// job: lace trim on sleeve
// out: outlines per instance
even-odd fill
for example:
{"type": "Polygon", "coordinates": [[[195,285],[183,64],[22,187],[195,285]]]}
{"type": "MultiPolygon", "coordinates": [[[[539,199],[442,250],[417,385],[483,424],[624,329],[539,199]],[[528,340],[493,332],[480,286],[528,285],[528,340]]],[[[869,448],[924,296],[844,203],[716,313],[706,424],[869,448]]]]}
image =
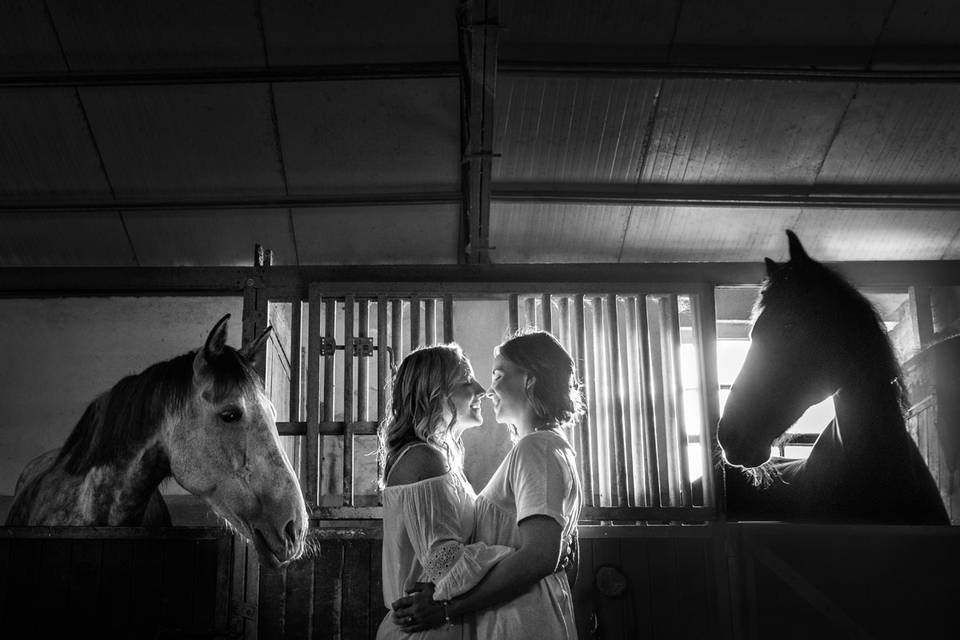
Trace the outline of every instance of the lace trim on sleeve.
{"type": "Polygon", "coordinates": [[[432,551],[423,568],[428,575],[431,581],[435,582],[445,575],[457,561],[462,554],[463,546],[460,542],[454,541],[449,541],[436,546],[432,551]]]}

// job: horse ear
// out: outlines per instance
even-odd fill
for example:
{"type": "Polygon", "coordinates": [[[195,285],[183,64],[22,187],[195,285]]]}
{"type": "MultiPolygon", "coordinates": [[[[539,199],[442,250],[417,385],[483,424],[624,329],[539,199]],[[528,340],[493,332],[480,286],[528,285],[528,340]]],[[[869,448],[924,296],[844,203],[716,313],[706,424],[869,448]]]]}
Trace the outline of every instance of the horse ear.
{"type": "Polygon", "coordinates": [[[215,325],[208,336],[203,350],[204,356],[209,360],[216,359],[221,353],[226,343],[227,331],[227,323],[231,314],[226,314],[215,325]]]}
{"type": "Polygon", "coordinates": [[[238,353],[249,362],[256,363],[263,354],[265,346],[272,331],[272,327],[268,326],[263,332],[250,343],[242,347],[238,353]]]}
{"type": "Polygon", "coordinates": [[[764,258],[768,277],[771,277],[782,267],[774,261],[768,257],[764,258]]]}
{"type": "Polygon", "coordinates": [[[808,255],[794,232],[790,230],[785,230],[788,237],[788,239],[790,260],[796,262],[810,261],[810,259],[808,255]]]}

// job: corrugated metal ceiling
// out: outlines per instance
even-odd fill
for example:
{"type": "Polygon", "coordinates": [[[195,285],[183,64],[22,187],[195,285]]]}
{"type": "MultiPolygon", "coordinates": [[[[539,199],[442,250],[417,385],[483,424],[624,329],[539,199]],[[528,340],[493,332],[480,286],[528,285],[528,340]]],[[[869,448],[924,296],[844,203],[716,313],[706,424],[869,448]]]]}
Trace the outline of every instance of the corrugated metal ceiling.
{"type": "MultiPolygon", "coordinates": [[[[0,209],[0,266],[247,265],[255,241],[273,249],[277,264],[449,263],[458,261],[461,217],[459,204],[438,202],[462,188],[456,3],[435,0],[408,5],[380,0],[368,3],[130,1],[12,0],[0,4],[0,195],[18,203],[101,203],[69,211],[0,209]],[[11,82],[15,75],[175,72],[183,74],[302,65],[393,65],[428,62],[434,70],[406,77],[331,81],[193,81],[146,85],[132,81],[25,89],[11,82]],[[329,194],[434,194],[433,203],[343,207],[283,206],[283,198],[329,194]],[[265,201],[257,207],[156,207],[140,210],[108,205],[131,200],[249,199],[265,201]]],[[[499,61],[493,121],[493,187],[535,188],[756,187],[778,189],[912,189],[921,194],[960,189],[960,82],[885,83],[862,79],[745,78],[706,73],[681,76],[685,65],[744,68],[783,66],[791,70],[909,68],[938,72],[960,66],[960,7],[946,0],[768,2],[538,0],[501,3],[499,61]],[[663,65],[657,73],[636,73],[621,65],[663,65]],[[535,66],[565,64],[567,71],[536,70],[535,66]]],[[[795,228],[813,254],[827,260],[960,259],[960,209],[776,207],[564,202],[493,200],[489,228],[494,262],[742,261],[781,252],[783,228],[795,228]]]]}

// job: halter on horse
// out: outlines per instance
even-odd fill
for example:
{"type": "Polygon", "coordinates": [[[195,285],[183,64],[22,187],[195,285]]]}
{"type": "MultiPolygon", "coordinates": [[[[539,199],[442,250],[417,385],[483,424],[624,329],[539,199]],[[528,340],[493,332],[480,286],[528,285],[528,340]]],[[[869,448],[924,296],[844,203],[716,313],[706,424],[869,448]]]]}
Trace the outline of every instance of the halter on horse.
{"type": "Polygon", "coordinates": [[[791,259],[782,265],[766,259],[768,277],[756,305],[750,347],[744,365],[734,383],[718,427],[718,437],[727,464],[727,508],[731,517],[742,519],[776,519],[800,521],[923,524],[949,524],[938,490],[904,423],[905,396],[900,369],[883,325],[868,300],[838,275],[808,256],[794,233],[787,231],[791,259]],[[812,405],[832,395],[837,416],[819,436],[807,460],[770,459],[771,445],[812,405]]]}
{"type": "Polygon", "coordinates": [[[264,348],[269,329],[240,351],[226,345],[228,314],[214,326],[203,348],[154,365],[139,374],[122,379],[111,389],[92,401],[59,452],[49,452],[30,462],[19,480],[6,525],[11,526],[35,525],[134,526],[159,523],[149,515],[155,512],[161,525],[170,522],[158,490],[160,482],[172,475],[181,486],[202,499],[229,524],[255,544],[261,563],[276,567],[302,555],[308,520],[298,481],[280,446],[273,406],[262,391],[262,383],[252,364],[264,348]]]}

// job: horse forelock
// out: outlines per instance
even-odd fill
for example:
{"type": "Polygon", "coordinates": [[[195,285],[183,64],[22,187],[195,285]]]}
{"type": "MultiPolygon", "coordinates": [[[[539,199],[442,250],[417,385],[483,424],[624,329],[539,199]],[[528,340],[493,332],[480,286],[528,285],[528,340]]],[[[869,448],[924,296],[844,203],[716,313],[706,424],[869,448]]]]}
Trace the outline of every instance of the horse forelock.
{"type": "Polygon", "coordinates": [[[193,354],[189,353],[167,361],[155,364],[141,373],[123,378],[108,391],[100,395],[89,405],[62,448],[57,462],[64,461],[68,472],[76,474],[85,472],[93,467],[121,460],[140,449],[158,429],[166,416],[181,414],[191,392],[193,354]]]}
{"type": "Polygon", "coordinates": [[[220,354],[212,361],[207,361],[207,370],[212,378],[213,401],[218,403],[236,395],[251,396],[262,396],[262,383],[259,376],[251,364],[235,349],[226,345],[220,354]]]}

